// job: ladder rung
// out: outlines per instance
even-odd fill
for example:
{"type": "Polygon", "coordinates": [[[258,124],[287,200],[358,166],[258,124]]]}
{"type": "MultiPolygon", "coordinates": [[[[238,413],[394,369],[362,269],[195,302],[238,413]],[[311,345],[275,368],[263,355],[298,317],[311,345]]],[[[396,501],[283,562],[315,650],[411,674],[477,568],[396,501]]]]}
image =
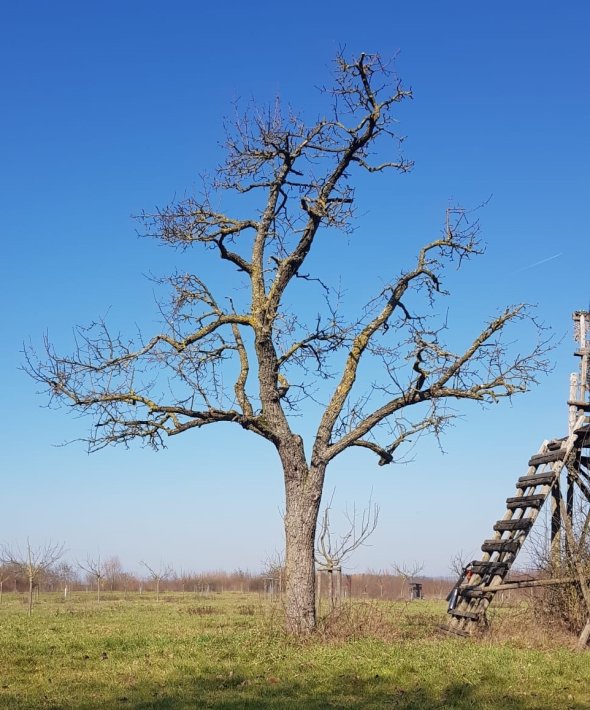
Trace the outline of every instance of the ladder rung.
{"type": "Polygon", "coordinates": [[[554,451],[552,451],[546,454],[539,454],[532,456],[528,463],[529,466],[536,466],[541,464],[554,462],[562,460],[565,453],[565,451],[561,449],[554,451]]]}
{"type": "Polygon", "coordinates": [[[484,592],[478,589],[472,589],[466,588],[468,589],[460,590],[459,596],[469,600],[472,599],[480,599],[486,596],[490,592],[484,592]]]}
{"type": "Polygon", "coordinates": [[[517,488],[525,488],[530,486],[541,485],[547,485],[552,483],[556,475],[552,472],[536,474],[528,476],[520,477],[517,482],[517,488]]]}
{"type": "Polygon", "coordinates": [[[451,634],[463,637],[467,637],[470,636],[469,632],[465,631],[461,629],[454,629],[447,625],[441,625],[438,629],[444,633],[451,634]]]}
{"type": "Polygon", "coordinates": [[[483,552],[517,552],[520,548],[520,542],[512,540],[485,540],[481,548],[483,552]]]}
{"type": "Polygon", "coordinates": [[[532,525],[533,521],[529,518],[520,518],[516,519],[499,521],[494,525],[494,530],[500,532],[509,531],[524,530],[528,530],[532,525]]]}
{"type": "Polygon", "coordinates": [[[505,562],[487,561],[473,561],[471,564],[471,568],[475,574],[479,574],[480,576],[492,574],[495,575],[501,575],[506,573],[509,568],[509,564],[505,562]]]}
{"type": "Polygon", "coordinates": [[[535,494],[529,496],[511,497],[506,500],[508,510],[531,508],[540,509],[546,499],[546,496],[542,494],[535,494]]]}
{"type": "Polygon", "coordinates": [[[460,618],[464,618],[474,620],[480,620],[480,614],[475,612],[461,611],[455,609],[450,612],[450,615],[456,617],[460,618]]]}
{"type": "Polygon", "coordinates": [[[574,401],[570,400],[566,403],[570,406],[575,406],[575,407],[584,411],[590,411],[590,402],[580,401],[574,401]]]}
{"type": "Polygon", "coordinates": [[[546,448],[550,451],[554,451],[560,449],[564,440],[562,439],[558,439],[556,440],[552,440],[547,443],[546,448]]]}

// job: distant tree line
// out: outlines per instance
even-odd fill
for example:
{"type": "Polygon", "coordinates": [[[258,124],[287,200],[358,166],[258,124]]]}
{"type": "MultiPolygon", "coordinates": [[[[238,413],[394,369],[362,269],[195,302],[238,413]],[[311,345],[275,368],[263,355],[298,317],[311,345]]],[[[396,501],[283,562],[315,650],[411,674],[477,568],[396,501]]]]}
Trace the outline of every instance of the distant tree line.
{"type": "MultiPolygon", "coordinates": [[[[33,587],[34,592],[62,593],[65,597],[75,592],[80,592],[99,593],[153,593],[158,595],[168,593],[213,594],[227,592],[250,593],[267,593],[279,597],[284,591],[284,568],[280,559],[267,560],[260,572],[237,569],[232,571],[214,570],[204,572],[176,571],[169,565],[157,565],[144,562],[140,563],[141,571],[129,571],[124,568],[118,556],[90,558],[77,562],[72,562],[56,559],[35,575],[32,585],[25,565],[19,562],[15,555],[4,555],[0,567],[0,602],[4,593],[26,594],[33,587]]],[[[407,579],[394,571],[372,571],[344,576],[342,595],[375,599],[399,599],[408,597],[407,579]]],[[[444,577],[438,578],[421,577],[425,595],[437,598],[444,597],[452,585],[452,580],[444,577]]],[[[330,593],[325,586],[324,594],[330,593]]]]}

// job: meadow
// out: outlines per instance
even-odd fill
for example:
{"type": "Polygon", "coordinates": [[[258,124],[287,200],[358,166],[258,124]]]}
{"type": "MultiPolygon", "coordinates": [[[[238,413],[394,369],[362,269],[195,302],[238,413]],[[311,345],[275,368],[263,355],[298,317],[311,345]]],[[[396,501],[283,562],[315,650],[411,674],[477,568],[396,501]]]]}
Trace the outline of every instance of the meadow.
{"type": "Polygon", "coordinates": [[[556,632],[546,631],[523,605],[495,611],[490,634],[477,639],[464,640],[439,634],[438,627],[445,617],[444,601],[395,602],[354,600],[325,618],[316,637],[299,642],[286,636],[281,628],[281,602],[255,593],[194,594],[166,593],[157,602],[154,594],[106,594],[99,604],[90,593],[79,592],[67,601],[55,594],[42,594],[29,618],[23,595],[4,595],[0,608],[0,707],[12,710],[124,708],[161,710],[180,708],[399,708],[403,710],[437,708],[513,710],[590,708],[590,655],[572,650],[573,640],[556,632]]]}

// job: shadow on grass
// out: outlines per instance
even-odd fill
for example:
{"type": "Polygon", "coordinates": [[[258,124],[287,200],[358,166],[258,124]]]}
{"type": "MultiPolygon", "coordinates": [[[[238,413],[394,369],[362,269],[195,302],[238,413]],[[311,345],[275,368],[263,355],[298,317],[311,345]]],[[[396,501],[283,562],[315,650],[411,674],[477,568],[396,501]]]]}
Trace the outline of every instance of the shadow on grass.
{"type": "MultiPolygon", "coordinates": [[[[285,708],[305,710],[318,710],[326,708],[394,708],[398,710],[430,710],[435,708],[453,710],[558,710],[588,710],[590,704],[566,699],[545,698],[540,694],[517,695],[500,691],[494,692],[493,683],[487,682],[484,687],[467,683],[452,683],[437,691],[419,686],[405,689],[397,686],[389,679],[378,677],[366,679],[342,678],[329,687],[281,681],[275,678],[244,679],[238,676],[222,678],[178,676],[175,680],[169,680],[165,686],[137,686],[125,695],[110,698],[104,697],[99,701],[80,698],[64,703],[47,703],[42,707],[53,710],[88,710],[118,708],[127,708],[135,710],[177,710],[200,708],[223,708],[231,710],[260,708],[266,710],[285,708]]],[[[14,708],[26,707],[15,700],[14,704],[0,706],[14,708]]],[[[5,703],[9,699],[4,695],[2,699],[5,703]]]]}

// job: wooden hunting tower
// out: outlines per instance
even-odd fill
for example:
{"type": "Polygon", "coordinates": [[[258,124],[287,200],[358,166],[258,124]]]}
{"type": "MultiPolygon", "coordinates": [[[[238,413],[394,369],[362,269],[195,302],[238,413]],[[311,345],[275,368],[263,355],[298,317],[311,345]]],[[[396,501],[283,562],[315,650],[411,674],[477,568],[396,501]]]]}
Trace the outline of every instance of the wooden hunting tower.
{"type": "Polygon", "coordinates": [[[590,311],[578,311],[573,314],[574,335],[578,348],[575,354],[580,360],[579,372],[570,376],[568,435],[562,438],[546,440],[528,462],[528,471],[516,481],[516,494],[506,500],[506,511],[493,527],[494,535],[483,543],[481,559],[472,562],[466,566],[451,593],[448,612],[451,617],[442,630],[467,637],[483,623],[486,610],[498,591],[519,586],[541,586],[545,584],[578,584],[587,607],[589,620],[579,640],[585,646],[590,635],[590,589],[588,585],[588,571],[582,568],[580,557],[576,552],[580,545],[587,545],[590,523],[588,504],[590,497],[590,311]],[[563,579],[536,580],[532,583],[505,583],[505,579],[547,499],[551,504],[550,560],[549,568],[555,573],[562,568],[561,561],[566,556],[576,576],[563,579]],[[584,516],[581,527],[575,519],[580,510],[584,516]],[[582,539],[576,536],[576,531],[582,529],[582,539]]]}

